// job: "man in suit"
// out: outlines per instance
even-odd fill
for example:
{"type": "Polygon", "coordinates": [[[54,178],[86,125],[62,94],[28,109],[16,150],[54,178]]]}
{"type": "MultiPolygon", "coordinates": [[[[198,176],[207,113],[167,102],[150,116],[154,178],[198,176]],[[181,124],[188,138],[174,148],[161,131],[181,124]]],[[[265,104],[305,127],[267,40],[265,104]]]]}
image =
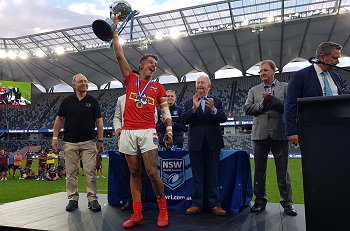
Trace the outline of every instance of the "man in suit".
{"type": "MultiPolygon", "coordinates": [[[[289,81],[288,88],[288,93],[285,102],[285,114],[288,140],[296,146],[299,142],[297,116],[297,98],[336,95],[344,94],[344,88],[343,81],[339,74],[333,71],[337,68],[319,63],[309,66],[294,73],[289,81]]],[[[335,65],[339,64],[339,58],[341,55],[342,46],[333,42],[323,42],[318,47],[316,51],[316,58],[320,61],[324,63],[335,65]]]]}
{"type": "Polygon", "coordinates": [[[243,108],[246,114],[254,116],[251,138],[253,147],[255,168],[254,175],[254,187],[255,203],[250,210],[251,213],[256,213],[264,211],[267,203],[266,192],[266,171],[268,154],[271,150],[275,160],[277,178],[281,201],[280,202],[286,213],[291,216],[296,216],[297,214],[292,202],[292,192],[291,181],[288,169],[288,141],[285,132],[285,122],[283,116],[283,102],[286,95],[287,83],[278,81],[275,77],[275,72],[276,68],[275,63],[271,60],[263,60],[259,66],[260,70],[259,72],[262,83],[253,87],[249,90],[247,99],[243,108]]]}
{"type": "MultiPolygon", "coordinates": [[[[127,94],[125,94],[117,98],[117,103],[113,120],[113,124],[115,131],[116,136],[118,140],[118,148],[119,146],[119,140],[122,129],[123,123],[123,116],[125,107],[126,95],[127,94]]],[[[132,200],[130,188],[130,182],[127,180],[125,180],[125,186],[124,184],[126,195],[126,202],[121,208],[121,210],[126,211],[131,209],[132,207],[132,200]]],[[[124,179],[130,179],[130,174],[124,153],[120,153],[120,155],[122,163],[122,174],[124,179]]]]}
{"type": "Polygon", "coordinates": [[[184,124],[189,124],[188,142],[190,159],[192,167],[193,181],[194,183],[192,195],[192,206],[186,210],[186,214],[197,214],[201,212],[205,198],[204,195],[208,196],[209,206],[215,215],[223,216],[226,215],[226,211],[221,207],[221,202],[219,193],[218,172],[219,157],[221,149],[224,147],[223,139],[220,126],[220,123],[224,123],[227,119],[222,106],[220,99],[212,97],[208,97],[208,93],[211,88],[211,82],[208,76],[202,75],[196,79],[196,92],[191,100],[186,101],[184,107],[184,112],[181,117],[184,124]]]}

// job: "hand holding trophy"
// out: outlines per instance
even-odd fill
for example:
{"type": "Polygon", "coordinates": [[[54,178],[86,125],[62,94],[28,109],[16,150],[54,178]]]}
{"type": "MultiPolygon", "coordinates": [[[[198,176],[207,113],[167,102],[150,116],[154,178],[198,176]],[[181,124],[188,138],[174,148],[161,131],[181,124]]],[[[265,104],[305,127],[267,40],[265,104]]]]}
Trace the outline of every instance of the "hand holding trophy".
{"type": "Polygon", "coordinates": [[[132,9],[129,3],[123,0],[118,0],[113,3],[110,7],[110,18],[106,18],[105,20],[98,19],[93,22],[92,27],[93,31],[98,38],[104,41],[109,42],[113,37],[113,33],[116,29],[117,31],[117,26],[116,26],[111,18],[113,15],[117,17],[118,17],[118,21],[122,21],[122,23],[118,30],[118,34],[120,34],[125,27],[127,22],[131,20],[130,36],[132,40],[133,22],[134,16],[136,16],[140,12],[136,10],[132,11],[132,9]]]}

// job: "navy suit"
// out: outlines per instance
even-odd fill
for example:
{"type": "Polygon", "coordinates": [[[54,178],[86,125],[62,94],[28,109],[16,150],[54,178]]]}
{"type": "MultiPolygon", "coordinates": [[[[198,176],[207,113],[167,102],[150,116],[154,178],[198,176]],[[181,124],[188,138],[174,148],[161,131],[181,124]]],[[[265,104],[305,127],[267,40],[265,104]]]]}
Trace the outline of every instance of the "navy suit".
{"type": "MultiPolygon", "coordinates": [[[[181,121],[181,116],[183,112],[183,108],[173,104],[173,105],[169,107],[170,112],[172,120],[173,134],[173,142],[172,146],[178,148],[183,148],[184,137],[184,132],[188,131],[187,130],[187,128],[181,121]]],[[[157,108],[158,112],[158,120],[156,125],[156,129],[158,133],[159,146],[163,148],[165,148],[164,140],[164,136],[166,132],[166,128],[163,122],[162,121],[162,115],[160,109],[157,108]]]]}
{"type": "MultiPolygon", "coordinates": [[[[288,136],[298,134],[297,111],[297,98],[323,96],[323,92],[314,66],[311,65],[294,73],[288,83],[287,94],[285,101],[285,108],[284,106],[285,113],[287,133],[288,136]]],[[[338,95],[344,94],[344,89],[343,81],[339,74],[333,71],[329,71],[334,82],[338,89],[338,95]]]]}
{"type": "Polygon", "coordinates": [[[218,185],[219,187],[218,178],[218,168],[220,151],[224,146],[223,138],[221,132],[220,123],[224,123],[227,119],[222,107],[222,103],[219,98],[214,98],[214,105],[217,110],[215,114],[210,112],[210,110],[206,107],[204,113],[200,105],[194,114],[192,111],[193,101],[192,99],[185,102],[184,108],[184,112],[181,117],[184,124],[189,124],[188,140],[188,144],[194,184],[192,195],[192,205],[203,208],[204,196],[206,194],[208,198],[210,208],[221,206],[218,185]]]}

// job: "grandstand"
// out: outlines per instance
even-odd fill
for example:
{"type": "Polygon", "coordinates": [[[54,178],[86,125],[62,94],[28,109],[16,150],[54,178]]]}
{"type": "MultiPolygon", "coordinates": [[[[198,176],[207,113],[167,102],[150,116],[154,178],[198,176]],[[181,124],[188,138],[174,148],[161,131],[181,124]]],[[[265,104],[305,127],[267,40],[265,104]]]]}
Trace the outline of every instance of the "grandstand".
{"type": "MultiPolygon", "coordinates": [[[[52,129],[58,108],[63,98],[73,93],[42,93],[34,103],[29,107],[3,107],[0,111],[0,120],[7,122],[1,124],[0,130],[43,130],[52,129]]],[[[259,76],[252,76],[248,77],[219,79],[212,79],[213,88],[210,94],[220,98],[223,102],[224,109],[233,121],[252,121],[252,117],[245,115],[242,109],[247,96],[248,90],[260,82],[259,76]]],[[[105,127],[109,127],[105,133],[105,150],[113,150],[117,148],[117,143],[113,133],[113,119],[116,102],[118,97],[125,93],[123,88],[109,89],[88,92],[98,99],[101,106],[103,119],[105,127]]],[[[26,133],[22,134],[16,133],[7,133],[2,140],[1,147],[10,150],[14,150],[21,149],[28,146],[42,146],[47,147],[51,145],[51,133],[26,133]]],[[[223,128],[225,149],[246,150],[250,152],[252,151],[250,136],[251,125],[230,125],[236,127],[234,135],[233,133],[225,134],[225,125],[223,128]]],[[[195,82],[182,82],[178,84],[165,84],[165,89],[172,89],[176,91],[178,95],[178,105],[182,106],[185,101],[191,98],[194,93],[195,86],[195,82]]],[[[292,73],[282,73],[276,77],[281,81],[287,81],[292,73]]],[[[350,76],[341,72],[345,79],[346,91],[350,94],[349,84],[350,76]]],[[[300,149],[290,146],[291,154],[296,155],[300,154],[300,149]]],[[[187,144],[187,139],[185,139],[185,148],[187,144]]]]}

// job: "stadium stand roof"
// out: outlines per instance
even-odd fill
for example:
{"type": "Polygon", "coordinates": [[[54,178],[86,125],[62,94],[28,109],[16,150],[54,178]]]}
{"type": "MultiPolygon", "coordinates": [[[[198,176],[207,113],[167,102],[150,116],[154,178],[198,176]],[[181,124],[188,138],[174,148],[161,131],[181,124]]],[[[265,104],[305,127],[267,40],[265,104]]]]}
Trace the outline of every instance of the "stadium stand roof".
{"type": "MultiPolygon", "coordinates": [[[[148,15],[136,16],[134,22],[133,40],[130,39],[130,22],[120,36],[125,40],[124,51],[132,69],[137,69],[140,57],[145,53],[156,53],[160,58],[158,70],[155,76],[168,75],[174,75],[180,80],[186,74],[195,71],[202,71],[208,73],[212,77],[216,71],[225,68],[238,68],[245,76],[248,69],[264,59],[273,59],[280,70],[291,61],[306,59],[313,55],[318,44],[325,41],[335,41],[343,46],[342,54],[350,57],[350,0],[335,1],[327,0],[316,1],[302,0],[228,0],[148,15]],[[173,40],[174,35],[179,37],[173,40]]],[[[113,50],[109,49],[109,44],[103,42],[96,37],[92,30],[90,25],[13,38],[0,38],[0,80],[25,81],[40,84],[47,90],[58,84],[63,83],[71,84],[72,76],[77,73],[83,73],[98,87],[111,81],[122,80],[113,50]],[[58,50],[66,52],[59,56],[58,50]],[[23,60],[17,57],[28,57],[23,60]]]]}

